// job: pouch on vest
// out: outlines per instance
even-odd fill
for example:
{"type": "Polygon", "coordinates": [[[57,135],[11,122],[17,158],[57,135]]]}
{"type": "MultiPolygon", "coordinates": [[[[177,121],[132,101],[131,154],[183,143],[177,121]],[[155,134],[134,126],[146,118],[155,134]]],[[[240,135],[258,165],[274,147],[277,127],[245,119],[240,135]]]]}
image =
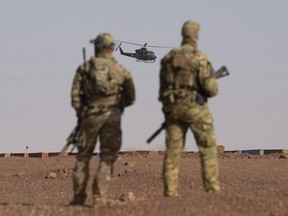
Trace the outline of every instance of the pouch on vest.
{"type": "Polygon", "coordinates": [[[190,62],[183,53],[175,53],[170,62],[167,64],[166,69],[166,76],[165,78],[168,85],[166,90],[163,92],[162,96],[171,103],[174,103],[177,99],[181,99],[187,97],[185,96],[189,95],[192,90],[192,89],[194,82],[194,78],[193,74],[191,70],[191,64],[190,62]],[[166,97],[169,96],[169,98],[166,97]]]}
{"type": "Polygon", "coordinates": [[[97,62],[95,63],[97,64],[93,65],[91,73],[92,73],[92,77],[94,78],[93,83],[95,94],[97,96],[107,96],[115,94],[118,94],[119,90],[119,88],[115,81],[111,75],[111,71],[110,73],[111,67],[110,69],[109,65],[103,64],[97,62]]]}

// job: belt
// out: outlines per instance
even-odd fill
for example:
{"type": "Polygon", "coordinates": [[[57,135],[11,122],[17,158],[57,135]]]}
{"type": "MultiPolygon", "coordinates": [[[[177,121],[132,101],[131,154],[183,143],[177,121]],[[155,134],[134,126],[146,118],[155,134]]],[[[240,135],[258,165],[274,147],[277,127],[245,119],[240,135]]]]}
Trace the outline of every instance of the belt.
{"type": "Polygon", "coordinates": [[[104,113],[109,111],[113,109],[120,109],[119,105],[117,104],[98,104],[100,105],[95,105],[89,106],[89,108],[86,115],[96,115],[104,113]]]}
{"type": "Polygon", "coordinates": [[[191,91],[196,90],[194,86],[182,85],[178,87],[180,88],[178,89],[185,90],[190,90],[191,91]]]}

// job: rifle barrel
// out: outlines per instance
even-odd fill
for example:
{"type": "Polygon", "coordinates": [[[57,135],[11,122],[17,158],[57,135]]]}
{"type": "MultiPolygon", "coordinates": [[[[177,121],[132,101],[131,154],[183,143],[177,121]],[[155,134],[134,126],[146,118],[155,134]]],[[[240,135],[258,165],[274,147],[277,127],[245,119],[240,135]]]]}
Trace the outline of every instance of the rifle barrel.
{"type": "Polygon", "coordinates": [[[158,129],[148,138],[146,142],[149,143],[153,140],[154,140],[155,137],[159,135],[158,134],[165,128],[165,123],[166,122],[162,123],[161,127],[158,129]]]}
{"type": "Polygon", "coordinates": [[[84,46],[82,50],[83,52],[83,60],[85,64],[86,61],[86,51],[84,46]]]}

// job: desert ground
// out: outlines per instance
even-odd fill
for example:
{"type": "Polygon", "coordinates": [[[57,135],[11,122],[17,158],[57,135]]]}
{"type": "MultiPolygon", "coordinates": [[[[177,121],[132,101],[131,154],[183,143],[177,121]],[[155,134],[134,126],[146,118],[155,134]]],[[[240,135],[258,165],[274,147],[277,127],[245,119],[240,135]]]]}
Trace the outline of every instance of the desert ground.
{"type": "Polygon", "coordinates": [[[275,154],[258,156],[249,154],[239,155],[232,153],[222,153],[218,156],[220,163],[220,177],[222,188],[221,193],[207,193],[203,191],[200,173],[199,153],[183,153],[181,158],[179,192],[179,196],[171,198],[163,197],[162,166],[163,152],[131,153],[121,154],[115,164],[112,181],[109,191],[109,205],[105,207],[92,207],[91,183],[97,168],[99,160],[99,156],[93,156],[90,166],[90,179],[87,189],[88,197],[84,207],[67,205],[73,196],[72,183],[72,173],[75,162],[75,156],[65,156],[58,162],[57,157],[39,158],[30,158],[18,157],[0,158],[0,215],[6,216],[73,215],[136,215],[155,215],[159,216],[174,215],[215,215],[251,215],[271,216],[282,215],[288,216],[288,156],[280,154],[275,154]]]}

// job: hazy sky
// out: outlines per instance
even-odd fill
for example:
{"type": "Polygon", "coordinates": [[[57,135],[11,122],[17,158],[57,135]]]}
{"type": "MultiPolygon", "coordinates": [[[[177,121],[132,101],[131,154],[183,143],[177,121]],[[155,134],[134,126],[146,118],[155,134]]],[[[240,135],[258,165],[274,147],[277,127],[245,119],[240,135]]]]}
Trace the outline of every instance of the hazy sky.
{"type": "MultiPolygon", "coordinates": [[[[77,67],[82,61],[82,47],[86,47],[87,58],[93,54],[93,46],[87,42],[101,32],[109,32],[117,39],[136,43],[177,47],[181,41],[180,28],[186,20],[193,19],[199,22],[201,26],[199,48],[208,55],[215,69],[226,64],[232,75],[219,81],[220,89],[219,95],[209,101],[215,122],[218,144],[224,145],[227,150],[256,149],[287,149],[288,102],[287,98],[288,86],[287,64],[288,50],[288,0],[244,0],[240,1],[212,0],[157,1],[148,0],[144,1],[126,0],[121,1],[69,0],[52,0],[48,1],[30,0],[10,0],[0,2],[0,100],[0,153],[24,152],[27,145],[30,152],[47,152],[60,151],[67,137],[76,123],[75,113],[70,104],[70,93],[72,81],[77,67]]],[[[117,50],[113,56],[131,72],[136,86],[137,101],[135,105],[126,109],[123,118],[123,143],[122,150],[164,150],[164,132],[150,144],[146,145],[146,140],[160,125],[164,119],[161,110],[161,105],[157,100],[158,92],[160,60],[169,49],[153,49],[158,57],[155,64],[140,63],[131,58],[120,55],[117,50]]],[[[191,131],[186,142],[186,150],[197,150],[191,131]]],[[[123,44],[124,51],[132,52],[139,47],[123,44]]]]}

